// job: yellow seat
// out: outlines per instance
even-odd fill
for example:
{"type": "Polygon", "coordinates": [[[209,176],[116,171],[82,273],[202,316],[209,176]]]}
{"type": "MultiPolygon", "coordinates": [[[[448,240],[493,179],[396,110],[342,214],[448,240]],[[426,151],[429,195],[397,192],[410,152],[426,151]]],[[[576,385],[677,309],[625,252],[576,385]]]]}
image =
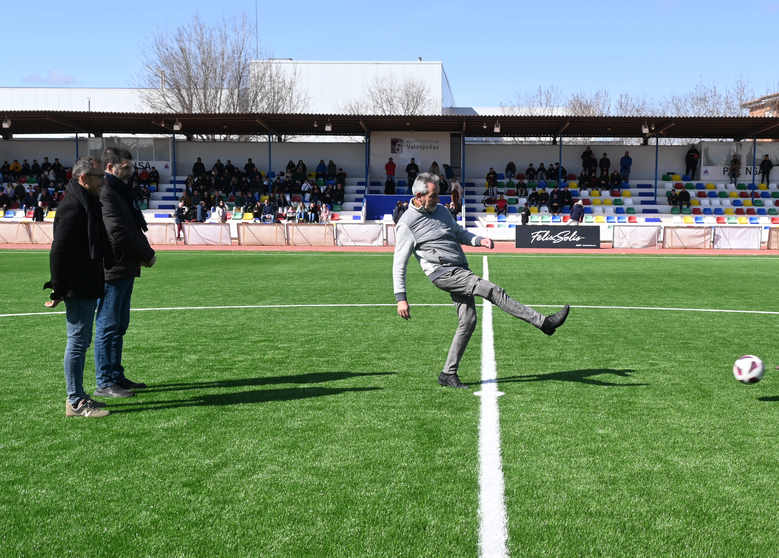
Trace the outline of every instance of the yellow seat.
{"type": "Polygon", "coordinates": [[[316,176],[315,172],[308,172],[307,174],[307,178],[310,179],[314,179],[316,176]]]}
{"type": "Polygon", "coordinates": [[[699,199],[695,198],[693,198],[690,200],[691,206],[700,206],[700,204],[699,199]]]}
{"type": "Polygon", "coordinates": [[[748,218],[744,216],[739,216],[738,219],[738,224],[748,224],[748,218]]]}
{"type": "Polygon", "coordinates": [[[753,201],[750,199],[744,199],[742,202],[743,206],[746,207],[753,207],[753,201]]]}
{"type": "Polygon", "coordinates": [[[603,205],[607,206],[611,206],[613,202],[611,198],[607,198],[603,200],[603,205]]]}
{"type": "Polygon", "coordinates": [[[603,215],[596,215],[595,218],[595,222],[598,223],[605,223],[606,221],[606,217],[603,215]]]}
{"type": "Polygon", "coordinates": [[[249,221],[253,220],[253,214],[249,212],[243,214],[243,220],[245,221],[249,221]]]}
{"type": "Polygon", "coordinates": [[[684,221],[683,219],[684,224],[694,224],[694,218],[691,216],[684,216],[684,221]]]}
{"type": "Polygon", "coordinates": [[[600,192],[596,190],[592,190],[590,193],[590,197],[600,197],[600,192]]]}
{"type": "Polygon", "coordinates": [[[706,190],[716,190],[716,188],[715,184],[711,183],[707,183],[706,186],[706,190]]]}
{"type": "Polygon", "coordinates": [[[486,209],[486,213],[495,213],[495,207],[491,206],[488,206],[486,209]]]}
{"type": "Polygon", "coordinates": [[[739,194],[738,191],[730,191],[729,193],[729,197],[732,198],[739,198],[739,194]]]}
{"type": "Polygon", "coordinates": [[[622,193],[622,197],[632,197],[630,190],[623,190],[622,193]]]}
{"type": "Polygon", "coordinates": [[[735,215],[735,212],[733,208],[731,207],[727,207],[724,209],[724,213],[727,215],[735,215]]]}
{"type": "Polygon", "coordinates": [[[758,183],[758,189],[761,190],[768,190],[768,185],[764,183],[760,183],[759,185],[758,183]]]}
{"type": "Polygon", "coordinates": [[[264,195],[262,196],[261,197],[260,202],[263,203],[269,199],[269,197],[268,195],[264,195]]]}
{"type": "Polygon", "coordinates": [[[56,210],[49,210],[45,218],[47,220],[53,220],[56,214],[56,210]]]}
{"type": "Polygon", "coordinates": [[[536,207],[529,207],[531,214],[538,214],[538,208],[536,207]]]}
{"type": "Polygon", "coordinates": [[[601,206],[602,204],[602,203],[601,199],[597,198],[591,200],[591,204],[594,206],[601,206]]]}
{"type": "Polygon", "coordinates": [[[672,179],[674,182],[678,182],[681,181],[681,176],[677,174],[673,174],[675,175],[672,175],[672,179]]]}

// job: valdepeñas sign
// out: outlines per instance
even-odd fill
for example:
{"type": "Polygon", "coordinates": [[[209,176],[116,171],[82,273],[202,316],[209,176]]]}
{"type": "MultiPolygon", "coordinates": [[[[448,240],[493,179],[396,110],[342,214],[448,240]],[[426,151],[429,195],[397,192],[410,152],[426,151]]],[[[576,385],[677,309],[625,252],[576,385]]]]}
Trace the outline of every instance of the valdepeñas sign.
{"type": "Polygon", "coordinates": [[[583,227],[547,226],[530,225],[530,226],[516,226],[516,248],[544,248],[567,249],[583,249],[600,248],[600,227],[587,226],[583,227]]]}

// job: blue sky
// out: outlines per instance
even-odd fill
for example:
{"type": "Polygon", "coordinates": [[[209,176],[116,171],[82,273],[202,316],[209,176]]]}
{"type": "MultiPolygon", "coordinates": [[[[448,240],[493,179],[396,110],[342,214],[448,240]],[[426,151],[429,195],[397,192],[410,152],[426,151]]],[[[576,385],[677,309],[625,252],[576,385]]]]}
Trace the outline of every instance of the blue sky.
{"type": "MultiPolygon", "coordinates": [[[[463,2],[390,3],[357,1],[326,2],[304,1],[273,2],[258,0],[261,43],[278,57],[307,60],[427,60],[443,62],[458,106],[497,106],[510,100],[517,92],[554,85],[566,92],[608,90],[613,101],[622,93],[657,96],[690,90],[700,80],[728,87],[742,73],[759,95],[779,91],[779,72],[775,57],[775,32],[779,18],[779,0],[754,0],[746,5],[718,0],[630,0],[518,2],[463,2]]],[[[129,87],[140,66],[143,42],[162,25],[172,28],[189,21],[196,12],[207,22],[245,10],[251,18],[255,18],[255,0],[187,1],[134,0],[111,12],[111,4],[89,0],[74,1],[12,2],[5,6],[0,87],[29,87],[53,85],[76,87],[129,87]]]]}

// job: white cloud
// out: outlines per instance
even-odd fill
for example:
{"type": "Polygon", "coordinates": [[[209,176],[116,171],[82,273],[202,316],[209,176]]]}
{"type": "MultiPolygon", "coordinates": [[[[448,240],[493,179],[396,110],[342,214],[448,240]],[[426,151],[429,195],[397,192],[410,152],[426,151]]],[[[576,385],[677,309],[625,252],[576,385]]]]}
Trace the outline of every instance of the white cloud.
{"type": "Polygon", "coordinates": [[[49,69],[43,77],[39,74],[35,72],[24,78],[23,77],[23,82],[34,83],[38,83],[48,85],[54,85],[59,86],[72,84],[78,82],[73,76],[63,73],[56,69],[49,69]]]}

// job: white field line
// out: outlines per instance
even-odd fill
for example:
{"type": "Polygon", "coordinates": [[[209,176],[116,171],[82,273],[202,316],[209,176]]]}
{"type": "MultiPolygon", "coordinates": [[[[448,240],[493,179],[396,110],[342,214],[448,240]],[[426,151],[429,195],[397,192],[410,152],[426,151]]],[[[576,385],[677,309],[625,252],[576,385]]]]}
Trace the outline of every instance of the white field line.
{"type": "MultiPolygon", "coordinates": [[[[145,308],[132,308],[131,312],[175,311],[192,310],[243,309],[288,308],[323,308],[376,307],[396,307],[395,303],[370,303],[368,304],[289,304],[267,305],[241,305],[219,306],[177,307],[145,308]]],[[[572,305],[571,308],[598,309],[634,310],[657,311],[692,312],[727,313],[774,315],[779,315],[779,311],[739,310],[731,309],[707,309],[660,307],[601,306],[587,305],[572,305]]],[[[49,311],[45,312],[39,312],[0,314],[0,318],[32,316],[48,316],[65,314],[65,311],[49,311]]],[[[553,305],[545,304],[524,304],[529,307],[539,308],[559,308],[560,304],[553,305]]],[[[444,304],[415,304],[412,306],[437,307],[451,307],[450,303],[444,304]]]]}
{"type": "MultiPolygon", "coordinates": [[[[492,316],[492,304],[485,300],[483,304],[482,321],[482,375],[481,390],[474,394],[481,396],[481,408],[479,432],[479,458],[480,466],[479,483],[480,487],[479,502],[479,513],[480,521],[479,538],[480,556],[485,558],[500,557],[507,557],[507,515],[504,497],[504,480],[501,461],[498,398],[502,393],[498,391],[492,316]]],[[[483,278],[489,280],[488,260],[485,255],[483,266],[483,278]]]]}

